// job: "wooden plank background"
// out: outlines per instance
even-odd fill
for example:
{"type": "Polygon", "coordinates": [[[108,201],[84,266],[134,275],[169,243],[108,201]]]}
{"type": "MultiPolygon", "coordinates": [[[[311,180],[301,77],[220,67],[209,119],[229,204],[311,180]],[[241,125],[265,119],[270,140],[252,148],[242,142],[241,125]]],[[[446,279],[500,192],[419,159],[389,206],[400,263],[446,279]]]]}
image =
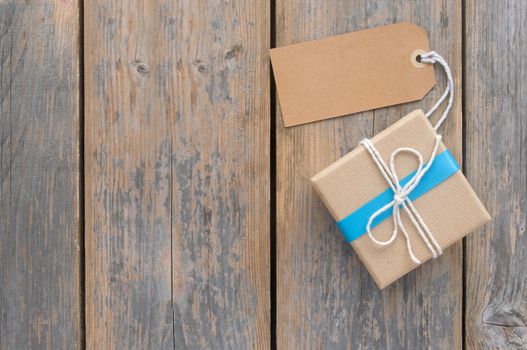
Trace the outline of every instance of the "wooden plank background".
{"type": "Polygon", "coordinates": [[[269,344],[269,261],[269,141],[269,3],[240,0],[228,2],[164,1],[137,0],[128,2],[100,0],[85,3],[85,28],[86,230],[86,316],[88,348],[144,349],[149,348],[262,348],[269,344]]]}
{"type": "Polygon", "coordinates": [[[506,0],[499,2],[488,1],[467,3],[466,14],[467,21],[465,47],[465,170],[467,177],[493,217],[493,222],[466,239],[466,283],[465,287],[466,301],[466,349],[527,349],[527,236],[526,232],[527,218],[527,45],[525,34],[527,30],[527,2],[506,0]]]}
{"type": "Polygon", "coordinates": [[[125,5],[117,1],[85,1],[84,16],[85,126],[86,280],[86,326],[87,348],[98,349],[110,344],[112,348],[134,349],[139,348],[167,348],[173,345],[171,279],[171,253],[170,128],[169,117],[161,111],[162,97],[159,93],[160,62],[167,57],[162,54],[158,33],[162,34],[153,18],[161,14],[155,2],[130,1],[125,5]]]}
{"type": "Polygon", "coordinates": [[[526,239],[527,203],[527,46],[523,36],[527,29],[527,5],[521,1],[468,1],[264,0],[158,0],[30,1],[0,0],[0,349],[165,349],[169,348],[296,349],[322,348],[421,349],[527,349],[526,239]],[[446,82],[439,74],[438,86],[423,101],[285,129],[271,77],[268,48],[408,20],[428,29],[431,46],[445,57],[453,69],[456,86],[456,105],[441,132],[494,221],[447,250],[442,258],[425,264],[381,293],[350,247],[344,243],[335,225],[308,182],[313,174],[413,109],[431,106],[446,82]]]}
{"type": "Polygon", "coordinates": [[[73,349],[81,346],[81,308],[80,259],[79,182],[80,178],[79,155],[80,126],[79,111],[79,11],[75,1],[25,2],[10,0],[0,2],[0,259],[0,349],[73,349]]]}
{"type": "MultiPolygon", "coordinates": [[[[277,311],[277,348],[292,349],[304,348],[308,343],[311,348],[374,348],[413,349],[433,347],[448,349],[460,348],[462,343],[462,258],[461,243],[449,248],[442,258],[428,263],[381,292],[357,257],[341,237],[335,223],[314,191],[309,181],[310,177],[354,148],[364,137],[373,135],[416,108],[428,109],[438,99],[446,84],[445,79],[440,79],[437,87],[423,101],[361,114],[285,129],[279,111],[277,117],[277,311]]],[[[456,100],[461,101],[461,3],[433,1],[426,2],[392,1],[374,3],[360,0],[338,2],[321,0],[299,1],[277,0],[277,46],[299,42],[402,21],[410,21],[429,29],[430,43],[435,50],[443,54],[452,67],[456,84],[456,100]]],[[[446,144],[457,158],[461,160],[461,103],[457,102],[445,126],[441,130],[446,144]]]]}

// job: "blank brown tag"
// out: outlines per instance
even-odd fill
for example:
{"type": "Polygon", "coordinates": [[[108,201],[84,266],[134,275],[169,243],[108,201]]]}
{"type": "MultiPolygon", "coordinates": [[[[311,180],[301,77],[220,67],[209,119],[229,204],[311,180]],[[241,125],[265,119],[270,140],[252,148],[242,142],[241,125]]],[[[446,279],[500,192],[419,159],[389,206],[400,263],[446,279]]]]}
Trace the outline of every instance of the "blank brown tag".
{"type": "Polygon", "coordinates": [[[418,54],[429,51],[429,44],[426,30],[411,23],[400,23],[386,26],[273,49],[270,53],[279,100],[285,126],[291,126],[422,99],[435,83],[434,69],[432,65],[418,63],[415,58],[418,54]]]}

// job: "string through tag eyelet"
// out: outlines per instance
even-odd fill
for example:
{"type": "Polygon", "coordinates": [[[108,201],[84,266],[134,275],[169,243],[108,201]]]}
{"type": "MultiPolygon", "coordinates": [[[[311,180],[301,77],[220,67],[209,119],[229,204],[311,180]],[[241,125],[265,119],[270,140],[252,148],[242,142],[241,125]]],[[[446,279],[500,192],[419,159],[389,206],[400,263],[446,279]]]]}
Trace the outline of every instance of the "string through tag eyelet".
{"type": "Polygon", "coordinates": [[[453,105],[454,93],[454,85],[451,71],[449,66],[442,56],[441,56],[434,51],[429,52],[421,55],[421,62],[424,63],[433,64],[437,63],[441,65],[447,77],[447,85],[444,92],[440,98],[432,108],[426,113],[426,117],[430,117],[439,107],[448,96],[448,103],[442,115],[434,127],[434,130],[437,131],[442,124],[446,119],[453,105]]]}

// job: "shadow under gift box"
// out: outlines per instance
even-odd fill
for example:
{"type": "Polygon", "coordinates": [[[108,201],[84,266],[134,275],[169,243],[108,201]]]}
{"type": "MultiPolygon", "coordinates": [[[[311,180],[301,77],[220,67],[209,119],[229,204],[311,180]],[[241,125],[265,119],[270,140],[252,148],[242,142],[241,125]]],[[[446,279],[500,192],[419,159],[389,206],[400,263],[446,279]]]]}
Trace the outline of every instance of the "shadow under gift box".
{"type": "MultiPolygon", "coordinates": [[[[413,201],[415,207],[443,250],[490,220],[489,215],[460,170],[458,170],[413,201]]],[[[362,145],[358,147],[314,176],[311,180],[316,190],[336,221],[340,223],[359,209],[387,190],[389,186],[366,149],[362,145]]],[[[384,288],[418,266],[411,259],[408,252],[405,238],[400,229],[398,237],[388,246],[378,246],[367,236],[364,219],[361,221],[359,230],[348,218],[346,225],[364,234],[352,240],[350,232],[344,232],[346,237],[374,279],[379,288],[384,288]]],[[[401,147],[413,148],[421,153],[425,165],[429,160],[436,142],[434,129],[421,110],[416,110],[407,115],[371,139],[384,161],[388,164],[392,152],[401,147]]],[[[401,210],[402,221],[409,236],[414,254],[422,263],[431,258],[432,254],[420,236],[405,211],[401,210]]],[[[419,162],[414,155],[402,152],[395,159],[396,169],[399,179],[403,179],[416,170],[419,162]]],[[[379,240],[387,240],[393,233],[392,209],[388,209],[388,217],[372,229],[372,234],[379,240]]],[[[447,150],[442,142],[438,150],[438,156],[447,150]]]]}

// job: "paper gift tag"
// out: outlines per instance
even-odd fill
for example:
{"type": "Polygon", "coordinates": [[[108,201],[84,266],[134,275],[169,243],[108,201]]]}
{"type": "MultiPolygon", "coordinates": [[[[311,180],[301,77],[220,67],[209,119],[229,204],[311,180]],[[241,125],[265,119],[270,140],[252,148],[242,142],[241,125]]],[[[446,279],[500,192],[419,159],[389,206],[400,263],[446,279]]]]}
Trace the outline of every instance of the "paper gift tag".
{"type": "Polygon", "coordinates": [[[285,126],[291,126],[382,107],[409,102],[423,98],[435,83],[433,66],[418,63],[415,58],[419,54],[429,51],[428,37],[425,29],[411,23],[401,23],[273,49],[270,53],[279,100],[285,126]]]}

